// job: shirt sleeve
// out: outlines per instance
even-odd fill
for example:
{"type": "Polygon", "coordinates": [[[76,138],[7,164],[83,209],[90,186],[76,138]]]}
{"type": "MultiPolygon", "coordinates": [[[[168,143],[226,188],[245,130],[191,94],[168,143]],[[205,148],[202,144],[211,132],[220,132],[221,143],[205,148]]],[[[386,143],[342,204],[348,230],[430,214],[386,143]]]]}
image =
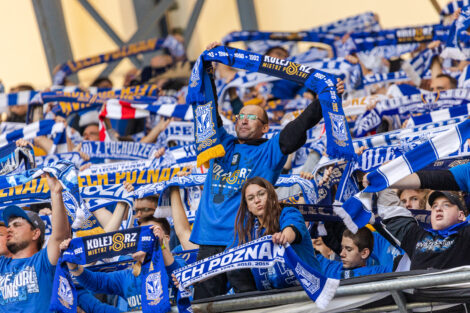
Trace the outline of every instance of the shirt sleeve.
{"type": "Polygon", "coordinates": [[[77,303],[80,308],[86,312],[101,313],[118,313],[122,312],[115,307],[105,303],[101,302],[90,293],[86,290],[82,289],[77,291],[78,295],[78,299],[77,303]]]}
{"type": "Polygon", "coordinates": [[[286,207],[282,210],[280,218],[280,227],[281,231],[290,226],[294,228],[294,231],[296,234],[295,242],[299,243],[302,239],[301,229],[306,227],[305,225],[305,221],[301,213],[296,209],[292,207],[286,207]],[[300,236],[300,238],[296,237],[300,236]]]}
{"type": "Polygon", "coordinates": [[[315,257],[318,260],[321,271],[326,277],[331,278],[340,279],[341,277],[342,269],[343,265],[342,262],[331,260],[326,259],[324,256],[318,253],[315,257]]]}
{"type": "Polygon", "coordinates": [[[458,166],[456,166],[450,169],[450,171],[453,175],[455,179],[455,180],[462,191],[469,192],[470,190],[470,163],[466,163],[458,166]]]}
{"type": "Polygon", "coordinates": [[[125,298],[124,293],[124,283],[125,277],[129,275],[130,271],[128,270],[124,270],[106,273],[100,272],[95,272],[85,269],[84,269],[83,273],[76,277],[77,281],[85,288],[98,293],[115,294],[125,298]]]}

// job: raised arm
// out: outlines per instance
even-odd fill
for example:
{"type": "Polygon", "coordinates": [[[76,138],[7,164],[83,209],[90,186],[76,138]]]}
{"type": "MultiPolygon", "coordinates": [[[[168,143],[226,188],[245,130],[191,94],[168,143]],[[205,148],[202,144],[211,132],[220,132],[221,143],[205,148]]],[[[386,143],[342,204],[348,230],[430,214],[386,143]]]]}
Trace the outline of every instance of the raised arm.
{"type": "Polygon", "coordinates": [[[49,260],[52,265],[56,265],[60,254],[60,246],[61,242],[70,237],[70,227],[66,212],[66,211],[62,196],[62,184],[55,178],[46,173],[44,174],[47,178],[47,182],[50,189],[52,214],[51,218],[52,230],[47,246],[47,251],[49,260]]]}
{"type": "MultiPolygon", "coordinates": [[[[103,228],[105,232],[110,232],[119,230],[122,221],[125,214],[129,208],[128,204],[125,202],[118,202],[113,213],[105,208],[101,208],[93,212],[93,214],[103,228]]],[[[131,183],[126,182],[122,183],[128,192],[134,192],[134,187],[131,183]]]]}
{"type": "MultiPolygon", "coordinates": [[[[322,111],[319,99],[312,101],[297,118],[286,125],[282,130],[280,134],[279,140],[281,151],[286,155],[294,152],[304,145],[307,139],[307,131],[318,123],[322,118],[322,111]]],[[[336,86],[339,95],[344,92],[344,83],[339,79],[336,86]]]]}
{"type": "Polygon", "coordinates": [[[191,233],[191,228],[188,220],[182,203],[178,185],[170,188],[170,194],[172,214],[174,226],[177,236],[184,250],[198,249],[199,247],[198,245],[191,242],[189,240],[191,233]]]}

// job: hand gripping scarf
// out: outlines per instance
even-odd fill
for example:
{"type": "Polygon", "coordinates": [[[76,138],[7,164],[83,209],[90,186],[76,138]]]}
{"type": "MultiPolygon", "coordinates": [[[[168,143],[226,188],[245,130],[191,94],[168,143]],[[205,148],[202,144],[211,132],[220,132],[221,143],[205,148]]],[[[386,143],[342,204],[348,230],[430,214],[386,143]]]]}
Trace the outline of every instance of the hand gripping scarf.
{"type": "Polygon", "coordinates": [[[277,245],[272,242],[272,236],[266,236],[247,243],[210,257],[188,265],[178,269],[173,272],[180,283],[181,288],[185,288],[199,281],[204,280],[224,272],[241,268],[266,268],[274,266],[275,262],[283,262],[291,269],[309,297],[321,308],[325,308],[333,297],[339,284],[339,280],[324,277],[323,275],[303,262],[296,254],[293,248],[288,243],[284,246],[277,245]]]}
{"type": "Polygon", "coordinates": [[[304,85],[318,94],[326,126],[327,140],[327,153],[334,156],[343,157],[347,159],[354,159],[355,155],[347,123],[342,108],[341,100],[336,91],[336,76],[285,60],[278,59],[224,46],[219,46],[209,51],[205,51],[197,60],[191,75],[187,99],[187,103],[193,105],[195,128],[196,147],[198,152],[198,166],[205,164],[212,158],[223,156],[225,152],[217,135],[216,106],[216,97],[212,80],[207,71],[208,62],[214,61],[238,68],[267,74],[296,82],[304,85]]]}
{"type": "Polygon", "coordinates": [[[63,252],[61,256],[55,273],[50,308],[51,311],[57,311],[63,313],[77,312],[77,294],[68,269],[66,262],[84,265],[106,258],[133,253],[139,251],[145,251],[151,257],[150,261],[142,264],[142,296],[142,312],[168,312],[170,309],[168,290],[168,277],[164,266],[162,252],[157,244],[159,239],[155,237],[149,227],[139,227],[125,230],[73,239],[70,243],[68,249],[63,252]]]}

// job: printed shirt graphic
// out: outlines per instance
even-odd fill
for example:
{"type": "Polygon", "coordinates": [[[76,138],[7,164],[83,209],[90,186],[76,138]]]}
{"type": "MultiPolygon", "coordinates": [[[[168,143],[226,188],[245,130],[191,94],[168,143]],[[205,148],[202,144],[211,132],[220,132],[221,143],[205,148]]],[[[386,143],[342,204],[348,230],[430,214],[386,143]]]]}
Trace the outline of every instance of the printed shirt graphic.
{"type": "Polygon", "coordinates": [[[384,221],[386,229],[396,238],[401,242],[400,247],[409,255],[411,262],[410,270],[419,269],[427,269],[431,268],[444,269],[470,264],[470,258],[469,254],[470,248],[470,226],[460,228],[455,234],[444,237],[425,230],[418,225],[414,218],[406,217],[395,217],[384,221]]]}
{"type": "Polygon", "coordinates": [[[195,243],[206,245],[221,245],[226,246],[233,243],[235,217],[240,203],[241,189],[246,179],[256,176],[260,176],[273,183],[277,180],[287,157],[281,152],[279,144],[279,134],[259,145],[236,144],[237,138],[228,134],[222,126],[218,130],[221,142],[226,152],[225,156],[211,160],[210,167],[204,187],[202,196],[190,240],[195,243]]]}
{"type": "Polygon", "coordinates": [[[47,249],[43,249],[31,257],[22,259],[15,259],[0,257],[0,312],[49,312],[49,306],[51,295],[52,285],[55,267],[50,264],[47,254],[47,249]]]}

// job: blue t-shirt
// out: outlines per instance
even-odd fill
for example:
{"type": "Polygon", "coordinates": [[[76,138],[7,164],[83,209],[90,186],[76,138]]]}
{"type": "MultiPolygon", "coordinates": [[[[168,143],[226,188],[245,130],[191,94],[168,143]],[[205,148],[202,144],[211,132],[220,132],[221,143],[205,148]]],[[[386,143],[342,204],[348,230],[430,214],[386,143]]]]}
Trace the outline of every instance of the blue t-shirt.
{"type": "MultiPolygon", "coordinates": [[[[77,281],[85,288],[93,292],[99,293],[114,294],[118,295],[126,300],[128,305],[127,311],[137,310],[141,309],[141,275],[135,277],[132,273],[132,269],[127,269],[108,273],[102,272],[95,272],[85,269],[81,275],[76,277],[77,281]]],[[[171,273],[175,270],[186,265],[185,261],[179,257],[175,257],[175,261],[170,265],[165,267],[169,278],[169,287],[176,289],[172,282],[171,273]]],[[[172,291],[172,294],[176,295],[176,292],[172,291]]]]}
{"type": "Polygon", "coordinates": [[[279,141],[279,133],[271,139],[259,145],[237,144],[237,138],[227,133],[222,126],[218,130],[219,137],[225,150],[225,156],[210,160],[210,168],[205,182],[202,196],[190,239],[194,243],[201,245],[212,245],[227,246],[233,243],[235,217],[240,204],[242,187],[247,178],[259,176],[275,184],[288,157],[281,152],[279,141]]]}
{"type": "Polygon", "coordinates": [[[374,239],[374,246],[371,254],[367,261],[367,265],[386,265],[393,264],[394,258],[399,255],[404,254],[403,250],[401,248],[399,249],[394,246],[386,239],[379,233],[375,231],[372,232],[374,239]]]}
{"type": "Polygon", "coordinates": [[[454,177],[458,185],[462,191],[469,192],[470,190],[470,163],[466,163],[466,164],[459,165],[452,168],[450,170],[454,177]]]}
{"type": "Polygon", "coordinates": [[[0,257],[0,312],[49,312],[49,307],[55,270],[55,266],[51,265],[47,253],[47,248],[41,250],[29,258],[15,259],[0,257]]]}

